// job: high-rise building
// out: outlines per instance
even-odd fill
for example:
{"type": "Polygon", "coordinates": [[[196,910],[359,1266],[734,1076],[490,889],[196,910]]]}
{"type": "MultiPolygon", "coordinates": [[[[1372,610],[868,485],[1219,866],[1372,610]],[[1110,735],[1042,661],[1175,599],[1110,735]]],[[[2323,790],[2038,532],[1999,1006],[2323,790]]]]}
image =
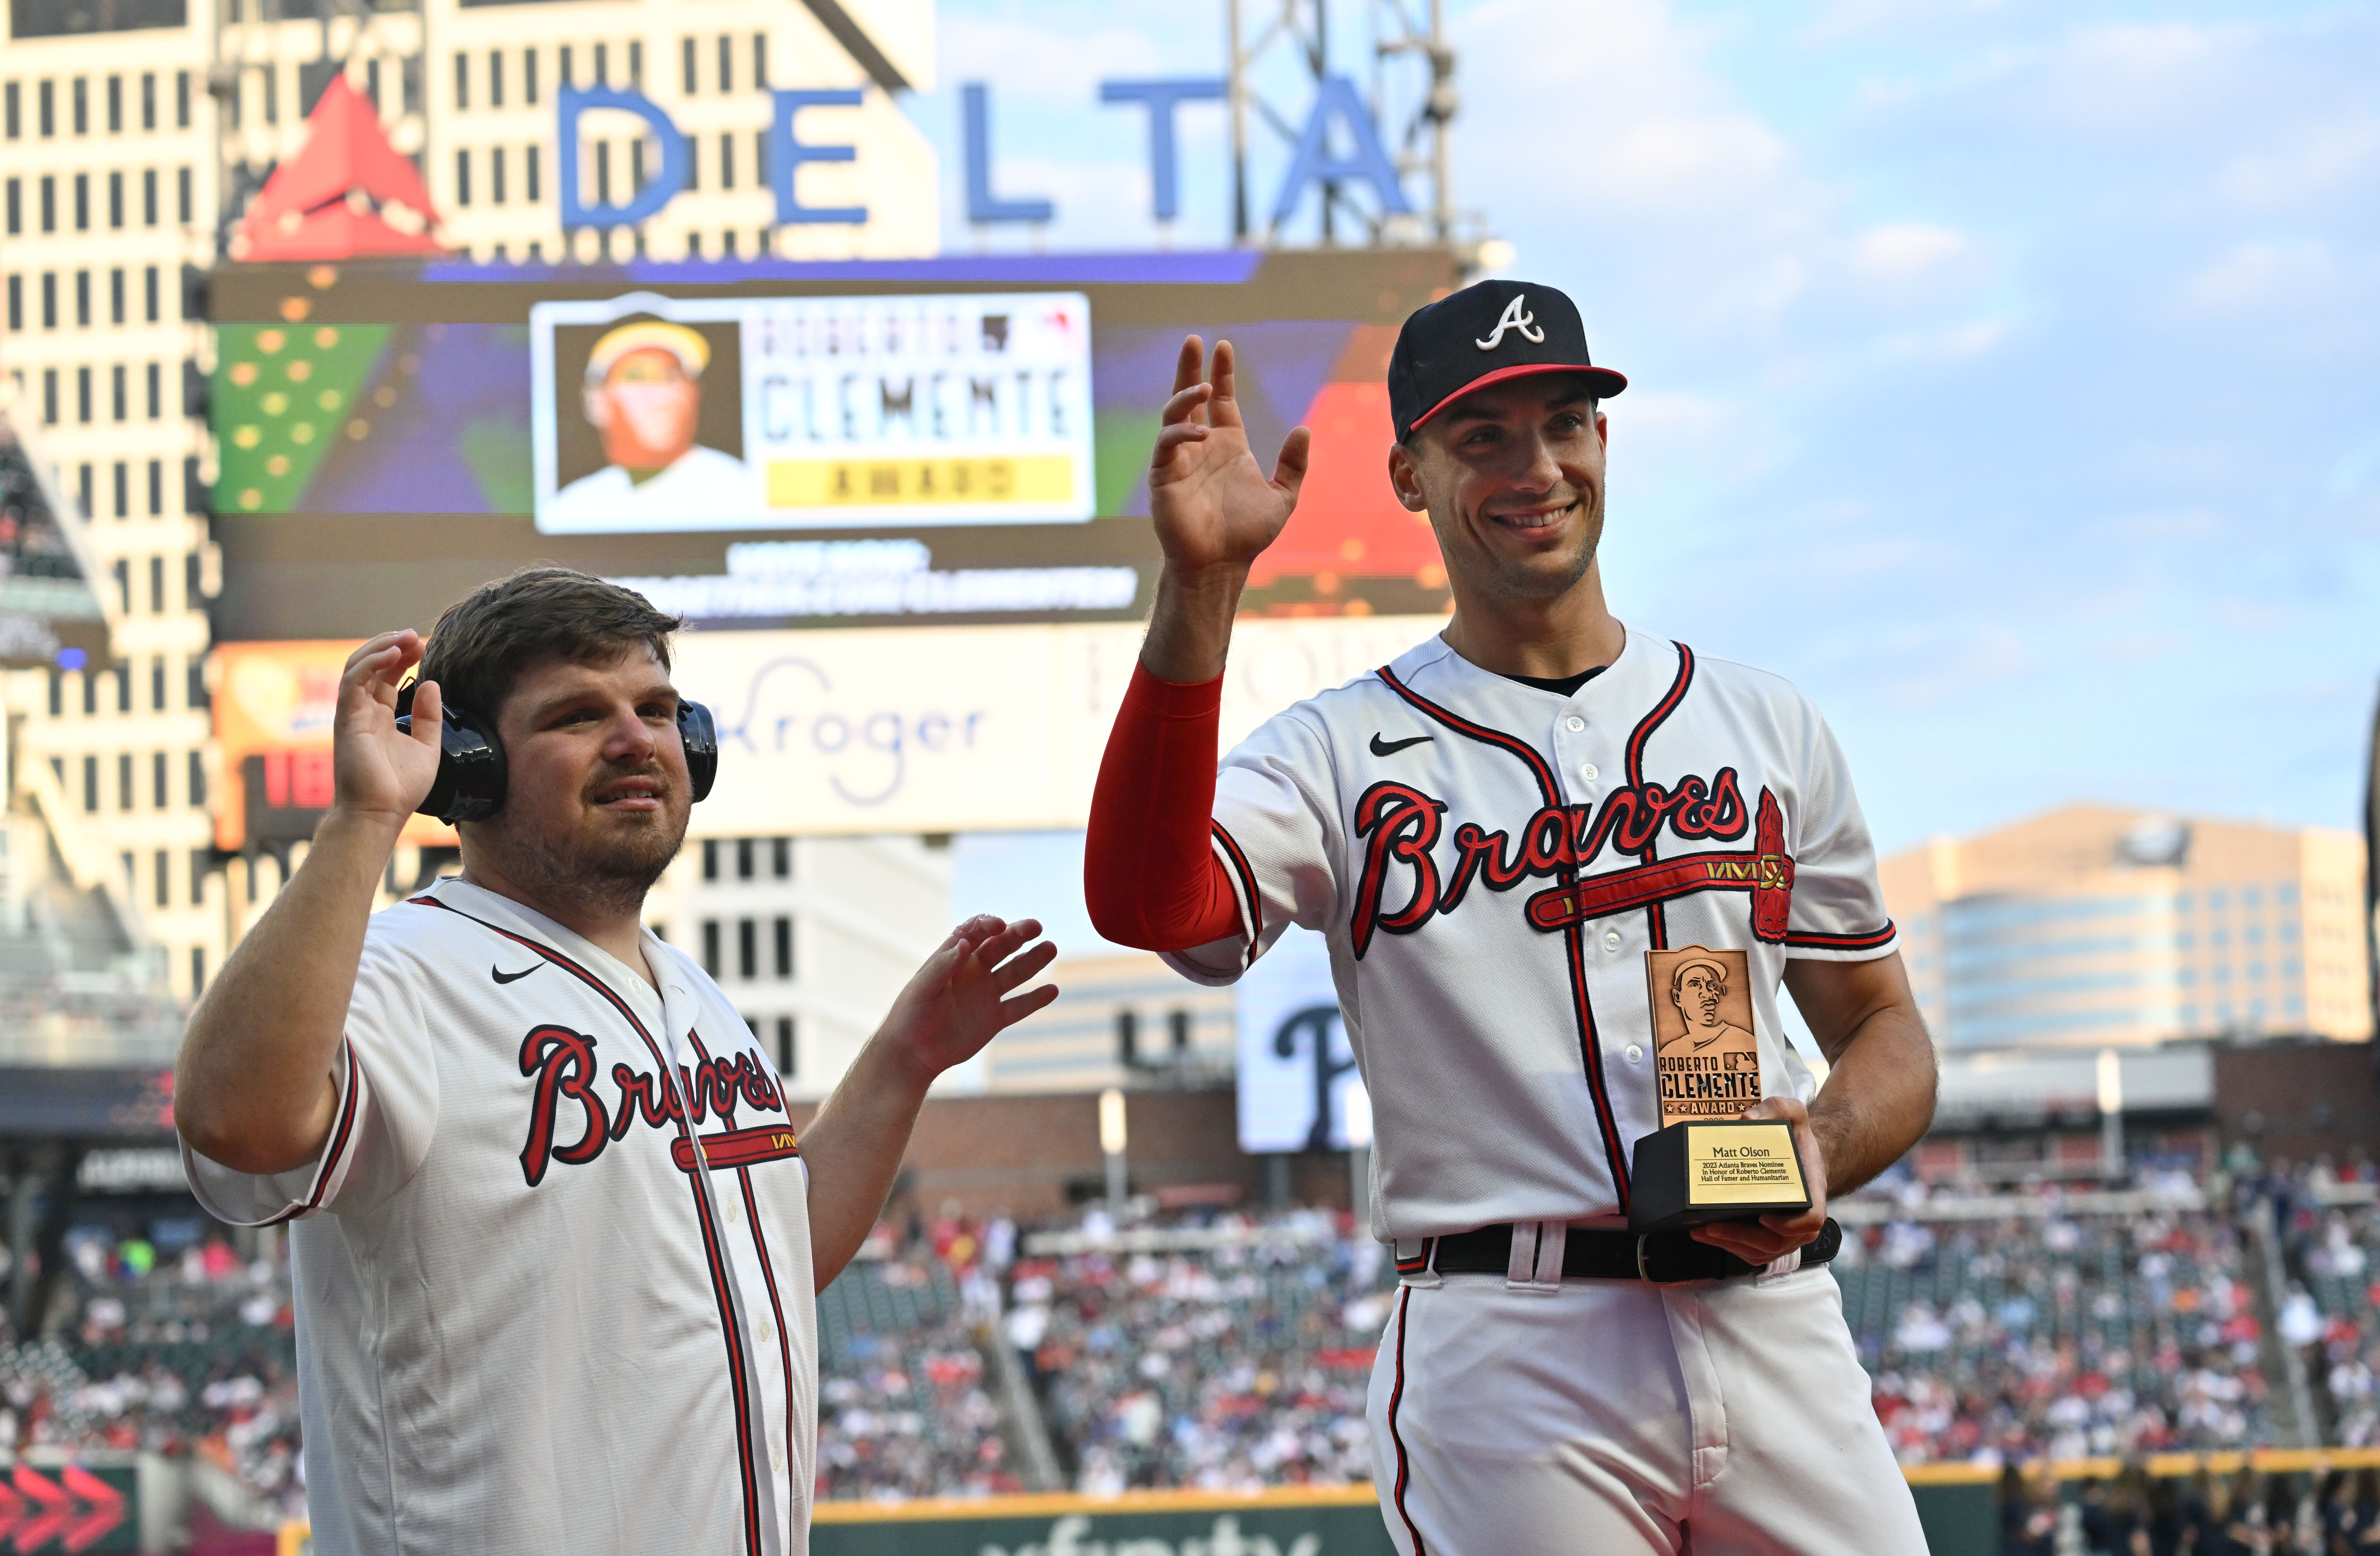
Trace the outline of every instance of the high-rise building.
{"type": "Polygon", "coordinates": [[[710,0],[698,11],[652,0],[402,0],[297,9],[281,0],[9,0],[0,56],[0,390],[55,468],[56,486],[85,513],[97,577],[113,610],[115,658],[4,673],[6,714],[19,724],[18,759],[44,768],[95,852],[113,857],[174,994],[191,999],[280,881],[276,863],[216,860],[208,805],[222,779],[210,750],[207,602],[220,582],[206,520],[213,457],[202,404],[212,343],[203,321],[206,271],[247,246],[238,222],[271,173],[307,144],[307,116],[334,77],[371,103],[391,145],[420,169],[433,210],[379,213],[479,262],[696,257],[892,257],[933,253],[939,243],[935,157],[889,93],[931,83],[930,0],[710,0]],[[564,229],[563,171],[574,168],[583,206],[628,205],[662,170],[662,140],[682,135],[686,188],[633,227],[564,229]],[[633,89],[666,123],[613,105],[587,107],[571,148],[559,143],[563,89],[633,89]],[[767,167],[772,145],[795,147],[791,209],[776,199],[767,167]]]}
{"type": "Polygon", "coordinates": [[[1967,839],[1943,838],[1885,861],[1880,875],[1921,1008],[1939,1044],[1950,1050],[2039,1045],[2143,1044],[2184,1038],[2311,1034],[2339,1039],[2369,1039],[2373,1033],[2363,921],[2365,853],[2354,834],[2073,805],[1967,839]]]}

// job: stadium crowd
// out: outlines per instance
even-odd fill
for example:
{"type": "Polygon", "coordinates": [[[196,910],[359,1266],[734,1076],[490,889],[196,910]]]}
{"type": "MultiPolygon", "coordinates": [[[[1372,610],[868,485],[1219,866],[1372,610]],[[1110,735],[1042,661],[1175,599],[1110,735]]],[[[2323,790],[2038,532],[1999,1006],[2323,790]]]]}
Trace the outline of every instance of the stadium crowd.
{"type": "MultiPolygon", "coordinates": [[[[1137,1215],[1121,1229],[1097,1206],[1058,1223],[1022,1230],[1003,1216],[979,1226],[954,1213],[880,1228],[863,1257],[821,1296],[819,1494],[825,1499],[972,1496],[1030,1489],[1035,1458],[1079,1491],[1348,1483],[1369,1477],[1365,1389],[1395,1282],[1389,1260],[1342,1210],[1211,1209],[1137,1215]],[[1022,1437],[1038,1416],[1050,1451],[1022,1437]]],[[[2380,1208],[2338,1182],[2375,1176],[2362,1163],[2347,1174],[2277,1170],[2144,1185],[2180,1191],[2134,1214],[2089,1213],[2034,1188],[1980,1220],[1906,1181],[1872,1193],[1833,1270],[1884,1426],[1903,1462],[2023,1463],[2265,1445],[2275,1440],[2277,1355],[2301,1359],[2324,1441],[2345,1447],[2380,1446],[2380,1208]],[[2270,1340],[2259,1315],[2260,1246],[2248,1234],[2267,1215],[2288,1281],[2270,1340]]],[[[71,1322],[49,1336],[0,1345],[0,1445],[148,1450],[205,1457],[237,1478],[265,1510],[302,1508],[289,1280],[277,1237],[244,1259],[222,1234],[153,1237],[86,1226],[67,1239],[71,1322]]],[[[2136,1502],[2170,1525],[2193,1507],[2270,1520],[2272,1495],[2227,1481],[2105,1489],[2119,1513],[2136,1502]]],[[[2307,1503],[2335,1523],[2372,1488],[2351,1480],[2307,1503]]]]}

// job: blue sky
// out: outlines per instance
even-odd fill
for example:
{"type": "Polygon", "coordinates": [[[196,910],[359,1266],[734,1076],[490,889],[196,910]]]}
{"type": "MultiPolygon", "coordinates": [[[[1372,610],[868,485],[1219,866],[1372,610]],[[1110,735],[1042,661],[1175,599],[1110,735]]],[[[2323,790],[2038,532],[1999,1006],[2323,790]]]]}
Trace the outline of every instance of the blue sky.
{"type": "MultiPolygon", "coordinates": [[[[1457,200],[1519,250],[1512,274],[1560,286],[1580,301],[1597,355],[1633,378],[1615,402],[1606,589],[1624,620],[1791,675],[1819,700],[1851,754],[1872,825],[1888,852],[2078,798],[2296,823],[2354,826],[2380,653],[2380,5],[1937,3],[1661,4],[1655,0],[1458,0],[1457,200]]],[[[1154,243],[1141,115],[1097,103],[1102,78],[1216,73],[1221,57],[1220,2],[940,0],[941,87],[911,107],[944,149],[945,246],[1024,247],[1023,230],[973,235],[962,213],[958,82],[991,84],[1000,192],[1054,200],[1048,248],[1139,248],[1154,243]]],[[[1169,241],[1204,247],[1227,237],[1220,111],[1184,110],[1184,214],[1169,241]]],[[[1065,839],[970,842],[962,898],[1038,857],[1059,878],[1065,839]]],[[[1363,72],[1364,7],[1343,2],[1335,17],[1345,69],[1363,72]]]]}

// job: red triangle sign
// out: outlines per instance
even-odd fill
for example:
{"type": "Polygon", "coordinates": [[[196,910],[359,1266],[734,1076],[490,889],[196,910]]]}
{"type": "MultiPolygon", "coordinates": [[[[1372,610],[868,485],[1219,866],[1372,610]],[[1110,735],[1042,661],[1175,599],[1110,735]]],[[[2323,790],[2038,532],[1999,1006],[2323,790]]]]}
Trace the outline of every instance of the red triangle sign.
{"type": "Polygon", "coordinates": [[[391,147],[371,103],[339,76],[334,76],[309,120],[308,139],[301,152],[278,166],[251,204],[239,226],[235,257],[249,261],[338,260],[361,256],[445,251],[430,235],[438,221],[428,192],[414,164],[391,147]],[[386,221],[381,211],[390,205],[403,206],[419,217],[421,228],[409,232],[386,221]],[[360,192],[371,208],[358,212],[349,197],[360,192]]]}

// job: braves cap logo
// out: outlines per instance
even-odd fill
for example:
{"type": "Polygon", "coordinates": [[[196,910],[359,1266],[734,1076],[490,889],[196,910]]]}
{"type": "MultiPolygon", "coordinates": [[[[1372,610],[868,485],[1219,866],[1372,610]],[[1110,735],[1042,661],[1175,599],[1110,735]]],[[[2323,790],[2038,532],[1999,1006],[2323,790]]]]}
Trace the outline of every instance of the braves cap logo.
{"type": "Polygon", "coordinates": [[[1498,346],[1508,330],[1514,330],[1531,343],[1542,344],[1545,338],[1543,330],[1536,326],[1533,313],[1524,310],[1526,294],[1515,294],[1508,303],[1490,335],[1475,343],[1481,351],[1492,350],[1498,346]]]}

